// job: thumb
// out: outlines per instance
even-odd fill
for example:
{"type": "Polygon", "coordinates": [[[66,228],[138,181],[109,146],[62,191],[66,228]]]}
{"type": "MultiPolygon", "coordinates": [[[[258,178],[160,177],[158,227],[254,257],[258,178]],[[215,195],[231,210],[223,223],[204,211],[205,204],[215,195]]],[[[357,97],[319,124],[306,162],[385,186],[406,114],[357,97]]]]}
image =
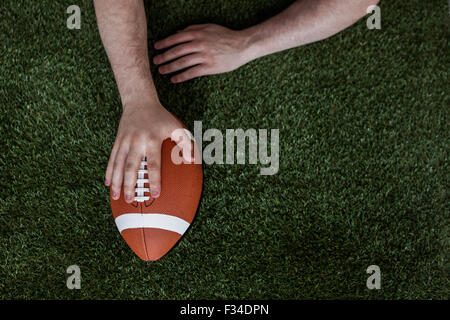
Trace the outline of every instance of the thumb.
{"type": "Polygon", "coordinates": [[[181,149],[183,159],[184,159],[186,163],[192,163],[193,161],[193,149],[194,141],[193,136],[189,130],[182,128],[178,128],[173,131],[172,132],[171,136],[171,140],[175,142],[176,143],[178,148],[181,149]]]}

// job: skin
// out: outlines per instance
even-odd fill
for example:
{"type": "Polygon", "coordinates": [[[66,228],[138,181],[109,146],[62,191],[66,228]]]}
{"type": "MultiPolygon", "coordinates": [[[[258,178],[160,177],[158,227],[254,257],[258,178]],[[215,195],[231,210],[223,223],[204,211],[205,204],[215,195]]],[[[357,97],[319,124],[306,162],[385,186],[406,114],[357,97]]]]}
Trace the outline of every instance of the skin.
{"type": "Polygon", "coordinates": [[[234,70],[251,61],[266,55],[315,42],[332,36],[350,26],[367,14],[366,10],[371,5],[377,4],[379,0],[300,0],[295,2],[283,12],[262,23],[243,30],[237,31],[213,24],[193,25],[155,43],[154,47],[159,50],[168,49],[164,52],[154,57],[153,62],[157,65],[161,65],[158,70],[162,74],[168,74],[183,71],[171,77],[173,83],[183,82],[197,77],[228,72],[234,70]]]}
{"type": "MultiPolygon", "coordinates": [[[[131,203],[134,199],[138,168],[143,157],[147,157],[151,195],[155,198],[159,197],[161,190],[161,147],[164,140],[171,137],[173,131],[182,128],[180,124],[160,103],[152,78],[149,65],[147,41],[147,29],[144,5],[142,0],[122,0],[118,1],[104,0],[95,0],[94,3],[100,35],[114,73],[123,106],[123,111],[114,145],[111,152],[105,176],[105,186],[111,186],[112,198],[118,200],[123,189],[126,202],[131,203]]],[[[181,148],[190,147],[190,139],[185,136],[176,141],[181,148]]],[[[183,155],[186,161],[191,161],[191,156],[183,155]]]]}
{"type": "MultiPolygon", "coordinates": [[[[111,186],[113,199],[119,199],[123,185],[125,202],[133,202],[138,167],[142,158],[147,156],[151,193],[154,198],[159,197],[161,190],[161,145],[176,129],[180,129],[180,123],[160,104],[150,71],[147,44],[147,25],[143,0],[94,0],[99,32],[115,77],[123,105],[123,112],[106,171],[105,186],[111,186]]],[[[180,73],[171,77],[171,82],[178,83],[202,76],[229,72],[259,57],[318,41],[330,37],[348,27],[365,15],[368,7],[378,3],[378,0],[299,0],[279,14],[262,23],[243,30],[237,31],[213,24],[193,25],[155,43],[156,50],[167,50],[153,58],[153,62],[158,65],[160,74],[180,73]]],[[[191,150],[191,140],[185,135],[177,140],[178,145],[185,150],[191,150]]],[[[193,161],[191,155],[183,153],[186,161],[193,161]]]]}

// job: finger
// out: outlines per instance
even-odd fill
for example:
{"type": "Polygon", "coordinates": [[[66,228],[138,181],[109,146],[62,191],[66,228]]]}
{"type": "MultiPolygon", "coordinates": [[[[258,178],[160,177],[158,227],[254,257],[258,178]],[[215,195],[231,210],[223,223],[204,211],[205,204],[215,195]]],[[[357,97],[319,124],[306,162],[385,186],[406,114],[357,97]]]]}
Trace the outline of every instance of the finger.
{"type": "Polygon", "coordinates": [[[113,173],[114,163],[118,148],[118,147],[115,143],[111,152],[108,163],[105,175],[105,185],[110,187],[112,178],[113,173]]]}
{"type": "Polygon", "coordinates": [[[154,57],[153,62],[158,65],[192,53],[198,52],[201,50],[199,44],[194,42],[189,42],[191,43],[182,44],[174,47],[170,49],[164,53],[156,56],[154,57]]]}
{"type": "Polygon", "coordinates": [[[155,42],[154,47],[158,50],[167,48],[172,46],[178,44],[191,41],[196,38],[197,35],[198,34],[192,31],[182,31],[182,32],[174,34],[162,40],[155,42]]]}
{"type": "Polygon", "coordinates": [[[176,60],[166,65],[164,65],[159,68],[159,72],[162,74],[166,74],[175,72],[193,66],[203,63],[205,61],[204,56],[198,53],[194,53],[183,57],[176,60]]]}
{"type": "Polygon", "coordinates": [[[161,191],[161,145],[157,146],[152,146],[149,153],[147,155],[147,167],[150,184],[150,193],[153,198],[159,198],[161,191]]]}
{"type": "Polygon", "coordinates": [[[209,25],[207,24],[193,24],[195,25],[191,25],[185,28],[183,31],[198,30],[205,28],[205,27],[209,25]]]}
{"type": "Polygon", "coordinates": [[[129,203],[133,202],[135,193],[136,182],[137,178],[137,172],[140,165],[141,159],[144,157],[142,152],[133,151],[129,153],[126,161],[124,172],[124,181],[123,185],[124,189],[125,201],[129,203]]]}
{"type": "Polygon", "coordinates": [[[174,83],[180,83],[194,78],[199,77],[210,74],[208,71],[208,69],[205,65],[201,64],[196,66],[195,66],[177,75],[172,77],[171,80],[174,83]]]}
{"type": "Polygon", "coordinates": [[[128,153],[128,147],[121,145],[119,149],[115,158],[113,166],[114,166],[113,170],[113,174],[111,186],[112,196],[114,200],[118,200],[120,197],[123,179],[123,174],[125,161],[128,153]]]}

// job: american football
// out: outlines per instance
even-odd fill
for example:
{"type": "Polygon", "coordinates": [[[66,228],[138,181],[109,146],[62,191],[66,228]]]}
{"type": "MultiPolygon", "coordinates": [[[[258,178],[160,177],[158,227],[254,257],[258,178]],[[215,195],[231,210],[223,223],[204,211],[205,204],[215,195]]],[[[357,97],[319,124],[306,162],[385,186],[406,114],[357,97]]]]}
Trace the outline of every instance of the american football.
{"type": "Polygon", "coordinates": [[[110,194],[111,207],[116,225],[123,238],[138,257],[145,261],[156,261],[170,251],[181,238],[194,220],[202,191],[203,175],[201,164],[188,163],[174,164],[171,157],[172,149],[178,147],[175,142],[168,139],[162,144],[161,165],[162,190],[159,197],[155,199],[150,196],[150,182],[148,178],[147,162],[143,159],[138,170],[134,201],[129,204],[124,201],[123,191],[119,200],[113,200],[110,194]]]}

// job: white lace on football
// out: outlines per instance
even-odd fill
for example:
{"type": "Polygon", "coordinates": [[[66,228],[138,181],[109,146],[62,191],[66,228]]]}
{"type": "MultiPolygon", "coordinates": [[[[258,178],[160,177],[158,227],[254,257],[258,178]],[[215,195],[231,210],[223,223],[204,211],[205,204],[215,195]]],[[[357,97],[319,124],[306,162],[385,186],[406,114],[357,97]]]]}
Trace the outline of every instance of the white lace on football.
{"type": "Polygon", "coordinates": [[[150,192],[149,188],[144,187],[144,183],[149,183],[149,179],[145,177],[146,174],[148,178],[148,174],[146,158],[144,157],[141,162],[140,167],[138,171],[137,184],[136,182],[135,192],[135,196],[134,200],[137,202],[143,202],[151,199],[150,198],[150,197],[144,194],[150,192]]]}

